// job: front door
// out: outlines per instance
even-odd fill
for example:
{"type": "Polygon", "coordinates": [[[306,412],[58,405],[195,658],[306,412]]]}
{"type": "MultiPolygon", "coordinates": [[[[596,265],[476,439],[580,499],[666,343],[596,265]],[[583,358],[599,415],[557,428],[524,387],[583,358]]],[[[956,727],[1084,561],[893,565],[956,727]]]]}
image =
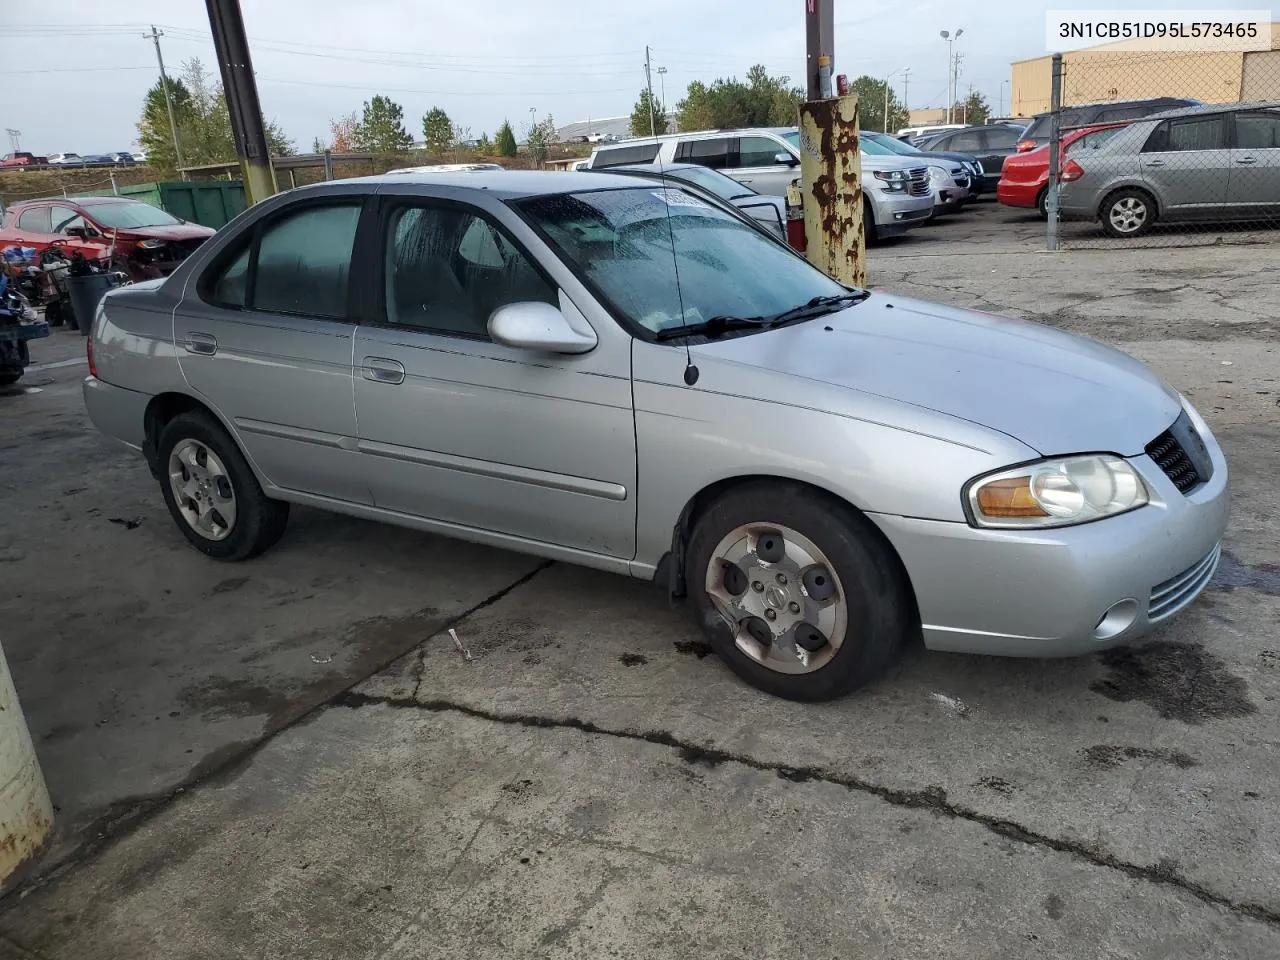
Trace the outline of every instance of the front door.
{"type": "Polygon", "coordinates": [[[1161,206],[1161,214],[1181,218],[1201,218],[1220,212],[1226,203],[1231,156],[1227,147],[1225,119],[1223,115],[1183,117],[1162,123],[1151,133],[1140,154],[1142,178],[1151,186],[1161,206]]]}
{"type": "Polygon", "coordinates": [[[629,348],[615,337],[585,355],[534,353],[491,342],[486,321],[497,307],[516,302],[545,301],[587,322],[578,308],[492,214],[458,202],[387,196],[380,219],[383,271],[378,323],[357,329],[355,394],[361,451],[375,504],[395,512],[617,558],[634,555],[636,459],[629,348]]]}
{"type": "Polygon", "coordinates": [[[1237,212],[1275,215],[1280,209],[1280,110],[1270,109],[1244,112],[1234,114],[1234,136],[1231,152],[1232,160],[1228,186],[1228,202],[1237,212]]]}
{"type": "Polygon", "coordinates": [[[778,163],[778,155],[792,156],[789,150],[781,144],[767,137],[757,136],[741,136],[738,141],[738,149],[730,158],[730,167],[724,171],[735,179],[759,193],[770,196],[785,196],[789,183],[800,176],[798,160],[794,163],[778,163]]]}
{"type": "Polygon", "coordinates": [[[90,223],[75,209],[55,204],[50,208],[52,232],[58,235],[58,239],[64,241],[64,249],[69,253],[78,250],[88,259],[98,259],[108,256],[112,245],[110,241],[97,227],[90,223]],[[67,232],[76,228],[89,231],[89,236],[83,237],[67,232]]]}
{"type": "Polygon", "coordinates": [[[190,386],[233,426],[248,454],[268,480],[281,488],[359,503],[370,502],[357,453],[352,381],[353,287],[363,279],[350,277],[356,229],[363,207],[363,197],[344,197],[290,204],[251,228],[210,265],[198,281],[188,285],[184,300],[174,314],[174,331],[181,369],[190,386]]]}

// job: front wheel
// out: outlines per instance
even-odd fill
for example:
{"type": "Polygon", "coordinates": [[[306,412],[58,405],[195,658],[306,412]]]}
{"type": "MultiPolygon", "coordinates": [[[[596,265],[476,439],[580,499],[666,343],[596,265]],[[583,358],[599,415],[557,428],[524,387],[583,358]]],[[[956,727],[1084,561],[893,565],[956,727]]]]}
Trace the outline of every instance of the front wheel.
{"type": "Polygon", "coordinates": [[[20,380],[23,375],[24,371],[5,371],[0,373],[0,387],[12,385],[20,380]]]}
{"type": "Polygon", "coordinates": [[[687,566],[688,588],[713,647],[737,675],[770,694],[797,701],[821,701],[843,696],[872,680],[888,666],[906,635],[911,621],[907,587],[898,563],[874,526],[854,509],[801,485],[761,483],[737,488],[713,503],[696,522],[690,539],[687,566]]]}
{"type": "Polygon", "coordinates": [[[237,561],[257,555],[279,541],[288,522],[289,504],[267,498],[234,441],[209,414],[194,412],[177,416],[162,429],[157,449],[161,488],[168,508],[176,524],[193,546],[214,559],[237,561]]]}
{"type": "Polygon", "coordinates": [[[864,199],[863,208],[864,245],[869,246],[874,245],[878,240],[878,238],[874,216],[869,206],[864,199]]]}

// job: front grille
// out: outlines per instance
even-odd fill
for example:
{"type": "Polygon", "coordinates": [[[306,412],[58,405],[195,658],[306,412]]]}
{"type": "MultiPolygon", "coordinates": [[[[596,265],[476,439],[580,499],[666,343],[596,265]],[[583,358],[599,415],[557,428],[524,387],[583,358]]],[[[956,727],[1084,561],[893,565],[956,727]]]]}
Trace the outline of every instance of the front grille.
{"type": "Polygon", "coordinates": [[[920,168],[914,168],[908,171],[910,180],[909,187],[909,192],[911,196],[920,197],[929,195],[931,192],[927,168],[922,167],[920,168]]]}
{"type": "Polygon", "coordinates": [[[1217,567],[1222,551],[1219,543],[1203,558],[1190,568],[1152,588],[1148,609],[1148,620],[1154,622],[1173,615],[1193,601],[1210,581],[1217,567]]]}
{"type": "Polygon", "coordinates": [[[1155,462],[1181,493],[1186,494],[1209,480],[1212,474],[1212,466],[1206,449],[1184,410],[1170,428],[1162,433],[1146,446],[1145,452],[1155,462]]]}

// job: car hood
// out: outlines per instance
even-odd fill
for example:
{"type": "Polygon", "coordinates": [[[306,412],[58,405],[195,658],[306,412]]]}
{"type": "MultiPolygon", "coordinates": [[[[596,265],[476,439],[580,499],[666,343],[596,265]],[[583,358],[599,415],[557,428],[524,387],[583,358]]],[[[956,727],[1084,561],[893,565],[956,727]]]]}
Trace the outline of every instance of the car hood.
{"type": "MultiPolygon", "coordinates": [[[[1101,343],[1031,322],[942,306],[917,300],[874,294],[869,300],[834,314],[763,333],[712,342],[697,348],[699,353],[786,376],[802,394],[814,382],[898,401],[997,430],[1046,456],[1090,452],[1136,456],[1176,419],[1181,409],[1180,397],[1140,361],[1101,343]]],[[[856,414],[856,402],[852,402],[839,412],[856,414]]]]}
{"type": "Polygon", "coordinates": [[[203,225],[191,223],[185,223],[174,225],[165,225],[119,229],[118,233],[120,237],[133,238],[159,239],[175,241],[198,239],[204,239],[213,236],[216,231],[203,225]]]}

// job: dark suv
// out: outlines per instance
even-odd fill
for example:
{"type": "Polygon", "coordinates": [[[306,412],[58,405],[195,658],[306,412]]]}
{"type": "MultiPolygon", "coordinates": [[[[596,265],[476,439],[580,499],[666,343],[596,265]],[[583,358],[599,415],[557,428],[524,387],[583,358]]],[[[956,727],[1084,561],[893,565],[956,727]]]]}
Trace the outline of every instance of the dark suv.
{"type": "MultiPolygon", "coordinates": [[[[1179,108],[1201,105],[1201,101],[1187,98],[1159,97],[1138,100],[1112,101],[1061,107],[1060,131],[1100,124],[1128,121],[1179,108]]],[[[1017,143],[1017,152],[1023,152],[1034,149],[1050,142],[1052,112],[1043,112],[1035,116],[1017,143]]]]}

